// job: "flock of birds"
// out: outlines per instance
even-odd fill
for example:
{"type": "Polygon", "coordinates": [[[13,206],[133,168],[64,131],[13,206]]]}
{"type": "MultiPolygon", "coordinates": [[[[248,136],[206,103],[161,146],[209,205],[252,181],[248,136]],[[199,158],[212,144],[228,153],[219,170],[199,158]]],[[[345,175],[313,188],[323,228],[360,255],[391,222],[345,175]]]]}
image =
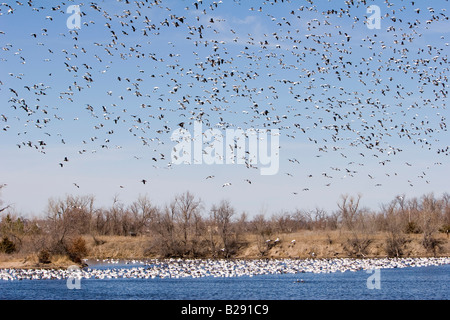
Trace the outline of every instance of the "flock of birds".
{"type": "MultiPolygon", "coordinates": [[[[184,259],[173,259],[161,260],[155,259],[143,261],[136,260],[124,262],[128,264],[139,264],[136,266],[104,267],[105,261],[94,262],[92,267],[80,269],[0,269],[0,280],[38,280],[65,279],[69,278],[76,279],[122,279],[126,278],[139,279],[189,278],[212,277],[234,277],[247,276],[251,277],[259,275],[276,274],[327,273],[379,269],[437,266],[450,263],[450,257],[432,258],[396,258],[362,259],[339,258],[333,259],[308,259],[304,260],[288,259],[248,260],[184,259]],[[100,263],[98,267],[94,265],[100,263]]],[[[119,260],[108,259],[107,263],[119,264],[119,260]]]]}
{"type": "MultiPolygon", "coordinates": [[[[0,87],[3,107],[0,111],[0,133],[19,136],[18,148],[30,147],[46,154],[50,146],[66,143],[78,149],[57,163],[62,168],[67,166],[71,157],[106,149],[120,149],[123,134],[132,136],[148,149],[134,158],[147,160],[156,168],[171,168],[169,135],[177,128],[188,128],[197,120],[208,128],[279,129],[286,141],[314,146],[314,157],[330,157],[335,165],[324,168],[321,173],[311,172],[300,178],[316,177],[325,179],[324,186],[330,186],[332,177],[352,177],[361,173],[371,179],[381,178],[361,167],[372,161],[384,169],[406,148],[418,148],[435,153],[436,161],[418,169],[416,179],[429,183],[427,172],[430,166],[441,165],[442,157],[449,156],[450,148],[441,138],[448,134],[446,126],[449,64],[447,35],[435,30],[449,25],[446,8],[431,7],[436,2],[401,1],[381,3],[381,30],[369,30],[367,26],[366,1],[350,0],[323,4],[314,0],[218,1],[194,0],[190,3],[156,0],[117,0],[116,4],[91,2],[80,5],[82,23],[79,29],[65,30],[67,2],[53,2],[46,7],[24,0],[0,4],[2,18],[11,22],[7,31],[0,31],[2,47],[1,65],[10,71],[6,77],[3,73],[0,87]],[[31,15],[35,29],[24,40],[12,21],[22,20],[31,15]]],[[[292,153],[287,148],[280,153],[291,167],[285,175],[298,177],[299,168],[303,166],[301,151],[292,153]]],[[[135,181],[147,182],[150,177],[137,177],[135,181]]],[[[229,181],[218,184],[227,187],[233,184],[229,181]]],[[[407,182],[412,186],[416,178],[410,177],[407,182]]],[[[387,171],[385,176],[394,176],[398,173],[387,171]]],[[[247,168],[256,167],[246,159],[247,168]]],[[[310,191],[309,185],[299,190],[310,191]]]]}

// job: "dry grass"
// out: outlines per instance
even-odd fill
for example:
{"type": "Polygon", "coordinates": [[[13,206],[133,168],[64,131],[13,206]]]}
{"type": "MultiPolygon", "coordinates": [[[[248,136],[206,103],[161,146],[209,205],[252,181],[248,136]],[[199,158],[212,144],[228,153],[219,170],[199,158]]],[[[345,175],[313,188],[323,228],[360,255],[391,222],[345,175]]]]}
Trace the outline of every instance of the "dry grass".
{"type": "Polygon", "coordinates": [[[0,268],[62,268],[66,268],[75,264],[66,256],[58,255],[52,256],[50,264],[40,264],[37,254],[32,254],[26,255],[18,253],[20,254],[5,255],[5,254],[0,255],[0,268]]]}
{"type": "MultiPolygon", "coordinates": [[[[275,234],[270,237],[272,244],[277,237],[280,240],[268,250],[264,257],[271,258],[323,258],[348,257],[349,255],[344,248],[345,243],[354,235],[352,233],[340,231],[305,231],[286,234],[275,234]],[[291,240],[295,240],[294,244],[291,240]]],[[[96,258],[100,259],[109,258],[135,259],[148,258],[159,258],[155,256],[148,255],[148,249],[151,243],[151,238],[143,236],[137,237],[106,236],[99,238],[106,243],[97,246],[92,239],[86,238],[89,253],[88,254],[89,258],[96,258]]],[[[238,251],[235,258],[261,258],[261,248],[257,244],[257,236],[250,234],[243,237],[238,251]]],[[[368,248],[366,257],[386,257],[386,242],[387,234],[383,233],[377,233],[369,235],[357,235],[361,238],[365,236],[372,240],[368,248]]],[[[405,256],[417,257],[422,256],[430,256],[421,243],[423,235],[419,234],[405,235],[408,241],[404,249],[405,256]]],[[[436,238],[443,241],[442,251],[438,253],[441,257],[450,254],[450,241],[444,234],[436,234],[436,238]]]]}
{"type": "Polygon", "coordinates": [[[93,258],[104,259],[108,258],[113,259],[138,259],[146,257],[145,253],[150,244],[151,238],[143,236],[136,237],[114,236],[102,236],[95,238],[103,243],[101,244],[96,244],[94,240],[90,237],[85,237],[88,250],[88,257],[93,258]]]}
{"type": "MultiPolygon", "coordinates": [[[[270,238],[272,245],[266,250],[265,254],[261,256],[261,240],[258,247],[258,237],[252,234],[247,234],[241,238],[240,246],[235,257],[244,259],[259,258],[297,258],[301,259],[310,258],[340,258],[349,257],[349,253],[345,249],[345,244],[354,234],[342,231],[310,231],[304,230],[299,232],[284,234],[273,234],[270,238]],[[279,241],[274,242],[278,237],[279,241]]],[[[96,237],[97,242],[90,236],[84,236],[88,252],[86,258],[97,259],[132,259],[161,258],[148,253],[153,239],[148,236],[129,237],[121,236],[104,236],[96,237]]],[[[43,265],[38,263],[37,254],[27,254],[15,253],[13,254],[0,254],[0,268],[23,267],[57,267],[64,268],[74,264],[67,256],[52,256],[50,265],[43,265]]],[[[361,238],[365,236],[371,239],[365,258],[386,257],[386,245],[387,233],[377,233],[368,235],[356,235],[361,238]]],[[[423,257],[432,256],[431,252],[427,252],[422,244],[423,234],[418,234],[405,235],[407,241],[403,250],[404,256],[413,257],[423,257]]],[[[450,252],[450,242],[447,236],[441,233],[434,236],[442,243],[442,249],[438,252],[437,256],[448,256],[450,252]]]]}

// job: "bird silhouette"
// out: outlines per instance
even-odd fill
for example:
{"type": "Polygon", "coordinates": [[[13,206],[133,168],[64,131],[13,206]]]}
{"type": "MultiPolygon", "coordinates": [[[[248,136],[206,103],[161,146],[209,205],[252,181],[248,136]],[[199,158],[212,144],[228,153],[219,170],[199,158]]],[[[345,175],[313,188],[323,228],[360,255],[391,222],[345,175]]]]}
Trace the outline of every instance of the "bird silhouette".
{"type": "MultiPolygon", "coordinates": [[[[0,116],[1,133],[14,135],[14,143],[19,152],[28,147],[43,153],[60,143],[66,148],[83,143],[83,148],[76,147],[77,158],[92,153],[103,153],[122,148],[118,144],[125,136],[154,151],[148,158],[158,168],[167,162],[166,170],[182,155],[165,154],[166,138],[176,129],[188,129],[199,119],[205,127],[223,132],[230,128],[263,129],[279,129],[286,145],[300,144],[312,152],[286,147],[281,148],[282,161],[287,163],[285,173],[295,183],[302,177],[327,180],[321,185],[330,186],[329,179],[340,177],[351,178],[366,173],[376,186],[382,186],[379,174],[368,170],[372,163],[386,171],[392,164],[418,170],[416,176],[422,180],[426,175],[418,164],[399,159],[407,147],[444,159],[450,154],[447,140],[448,60],[445,55],[449,45],[445,33],[432,40],[428,35],[448,20],[447,10],[412,1],[395,7],[388,3],[380,4],[383,14],[382,31],[368,29],[368,17],[360,11],[366,2],[346,1],[322,9],[317,1],[309,0],[297,7],[287,1],[267,1],[259,5],[238,0],[226,5],[223,1],[205,2],[198,0],[180,7],[155,1],[119,1],[117,5],[121,13],[106,3],[86,5],[80,14],[82,27],[58,34],[51,31],[57,22],[56,12],[66,13],[63,4],[1,3],[6,17],[41,19],[44,25],[36,29],[13,30],[6,24],[0,32],[2,40],[2,62],[8,62],[8,71],[0,83],[4,108],[0,116]],[[323,172],[301,172],[309,163],[307,157],[315,163],[328,162],[323,172]],[[42,65],[47,71],[37,78],[27,66],[42,65]],[[237,10],[246,17],[242,20],[237,19],[233,10],[237,10]],[[104,37],[85,38],[86,32],[104,37]],[[29,40],[26,46],[16,32],[29,40]]],[[[256,165],[249,160],[249,151],[245,150],[244,163],[250,174],[242,179],[253,186],[257,182],[249,176],[256,165]]],[[[76,160],[68,153],[58,165],[62,168],[69,159],[76,160]]],[[[229,150],[239,151],[238,143],[232,143],[229,150]]],[[[310,184],[302,190],[314,190],[310,184]]]]}

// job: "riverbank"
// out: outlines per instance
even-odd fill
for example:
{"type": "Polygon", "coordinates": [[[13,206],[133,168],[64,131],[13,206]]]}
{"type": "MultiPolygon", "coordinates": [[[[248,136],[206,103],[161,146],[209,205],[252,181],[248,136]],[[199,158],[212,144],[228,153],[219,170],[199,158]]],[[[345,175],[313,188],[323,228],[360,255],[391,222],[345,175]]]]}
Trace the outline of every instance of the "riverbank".
{"type": "MultiPolygon", "coordinates": [[[[299,232],[273,235],[263,241],[253,234],[242,237],[237,246],[236,251],[231,257],[238,259],[255,259],[264,258],[273,259],[292,258],[296,259],[317,258],[383,258],[388,256],[387,245],[385,232],[367,235],[349,233],[341,231],[310,231],[304,230],[299,232]],[[360,253],[356,253],[353,247],[355,237],[366,246],[360,253]]],[[[89,253],[87,258],[96,259],[131,259],[154,258],[165,258],[152,251],[152,239],[148,237],[99,237],[101,244],[96,244],[90,239],[86,238],[89,253]]],[[[450,255],[450,239],[444,234],[440,233],[435,235],[435,239],[439,242],[439,246],[433,254],[422,245],[423,234],[413,234],[405,235],[405,242],[401,247],[402,257],[417,257],[446,256],[450,255]]],[[[222,256],[205,255],[200,258],[222,258],[222,256]]]]}
{"type": "MultiPolygon", "coordinates": [[[[355,234],[346,233],[341,231],[309,231],[305,230],[300,232],[274,235],[262,241],[253,235],[243,236],[231,258],[238,259],[306,259],[315,258],[319,259],[344,258],[384,258],[388,256],[387,245],[387,234],[379,233],[368,235],[355,235],[363,243],[365,248],[358,253],[353,250],[355,234]]],[[[88,253],[84,258],[92,260],[105,259],[141,260],[159,258],[166,258],[152,252],[152,238],[148,236],[127,237],[111,236],[98,236],[94,239],[90,236],[84,236],[88,253]]],[[[44,264],[40,263],[36,253],[18,253],[9,255],[5,254],[0,255],[0,268],[66,268],[74,264],[68,257],[59,255],[51,256],[50,263],[44,264]]],[[[419,234],[413,234],[405,235],[405,242],[401,247],[402,257],[444,257],[450,255],[450,242],[448,236],[442,233],[434,235],[440,246],[433,253],[422,245],[423,235],[419,234]]],[[[224,258],[220,256],[206,255],[198,258],[224,258]]],[[[187,255],[185,258],[194,258],[187,255]]]]}
{"type": "Polygon", "coordinates": [[[228,278],[232,277],[285,274],[316,273],[330,273],[365,270],[406,268],[411,267],[425,267],[445,265],[450,264],[450,257],[431,258],[391,258],[357,259],[340,258],[328,259],[225,259],[152,259],[145,261],[127,261],[132,266],[126,266],[118,261],[112,260],[106,262],[114,265],[110,268],[97,268],[95,261],[90,268],[76,269],[51,269],[47,270],[37,269],[19,269],[15,268],[5,269],[0,269],[0,280],[10,281],[17,280],[39,280],[66,279],[70,277],[77,279],[126,279],[183,278],[224,277],[228,278]]]}

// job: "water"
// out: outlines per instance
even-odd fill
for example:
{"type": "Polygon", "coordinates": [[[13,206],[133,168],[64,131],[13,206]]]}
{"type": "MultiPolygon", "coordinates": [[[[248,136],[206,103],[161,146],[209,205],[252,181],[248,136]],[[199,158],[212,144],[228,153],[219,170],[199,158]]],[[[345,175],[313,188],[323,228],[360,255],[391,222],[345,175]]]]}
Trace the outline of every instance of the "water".
{"type": "Polygon", "coordinates": [[[381,269],[379,276],[380,289],[368,289],[368,278],[372,275],[363,270],[329,273],[306,273],[247,276],[224,278],[207,277],[201,278],[110,279],[82,279],[80,283],[80,289],[68,289],[66,280],[40,280],[0,281],[0,300],[7,300],[126,300],[285,300],[448,300],[450,296],[449,284],[450,280],[450,265],[413,267],[394,269],[381,269]]]}

